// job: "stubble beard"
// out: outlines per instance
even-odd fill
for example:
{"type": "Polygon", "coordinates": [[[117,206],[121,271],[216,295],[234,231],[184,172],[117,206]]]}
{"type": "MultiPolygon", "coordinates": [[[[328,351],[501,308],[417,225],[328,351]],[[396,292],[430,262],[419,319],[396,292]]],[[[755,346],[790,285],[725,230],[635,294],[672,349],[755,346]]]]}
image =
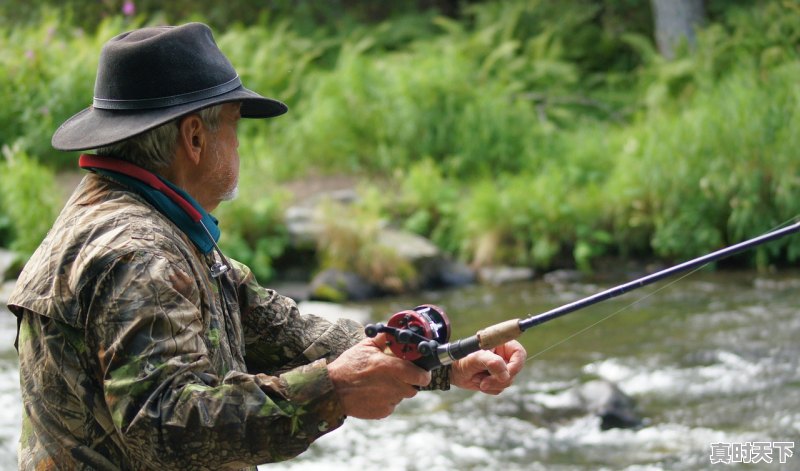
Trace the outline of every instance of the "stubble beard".
{"type": "Polygon", "coordinates": [[[226,192],[221,195],[221,200],[224,201],[230,201],[234,200],[238,197],[239,191],[238,178],[237,180],[232,188],[226,192]]]}
{"type": "MultiPolygon", "coordinates": [[[[219,170],[223,175],[226,181],[231,181],[232,183],[230,188],[229,188],[220,195],[220,201],[231,201],[237,198],[239,193],[239,176],[230,170],[219,170]]],[[[212,150],[217,159],[218,165],[221,160],[225,158],[225,157],[220,150],[218,142],[215,139],[212,143],[212,150]]]]}

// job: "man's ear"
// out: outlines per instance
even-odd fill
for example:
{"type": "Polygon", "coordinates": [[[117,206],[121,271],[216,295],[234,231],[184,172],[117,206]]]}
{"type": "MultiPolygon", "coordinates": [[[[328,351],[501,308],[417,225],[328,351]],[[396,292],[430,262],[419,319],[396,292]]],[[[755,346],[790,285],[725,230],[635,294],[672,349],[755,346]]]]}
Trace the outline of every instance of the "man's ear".
{"type": "Polygon", "coordinates": [[[187,157],[196,165],[199,164],[201,156],[206,145],[207,131],[201,118],[195,114],[191,114],[182,118],[179,123],[179,131],[178,144],[182,149],[187,157]]]}

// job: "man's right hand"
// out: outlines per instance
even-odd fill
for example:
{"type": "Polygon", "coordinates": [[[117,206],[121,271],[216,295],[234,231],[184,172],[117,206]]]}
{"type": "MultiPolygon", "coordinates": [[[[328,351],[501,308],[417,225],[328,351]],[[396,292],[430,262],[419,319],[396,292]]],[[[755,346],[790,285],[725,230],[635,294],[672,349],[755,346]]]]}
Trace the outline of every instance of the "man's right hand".
{"type": "Polygon", "coordinates": [[[431,374],[410,362],[385,353],[386,345],[386,335],[382,333],[374,338],[366,338],[349,349],[328,365],[329,376],[344,408],[345,415],[365,419],[379,419],[389,416],[403,399],[415,396],[417,392],[416,386],[424,387],[430,383],[431,374]]]}

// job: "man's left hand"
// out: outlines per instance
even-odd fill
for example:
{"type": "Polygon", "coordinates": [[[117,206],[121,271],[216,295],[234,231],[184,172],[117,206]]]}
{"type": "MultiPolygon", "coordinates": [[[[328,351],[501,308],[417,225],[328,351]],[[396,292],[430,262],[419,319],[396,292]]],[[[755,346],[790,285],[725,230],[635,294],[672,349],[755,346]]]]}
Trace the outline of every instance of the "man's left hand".
{"type": "Polygon", "coordinates": [[[451,383],[461,388],[480,391],[488,394],[497,395],[511,385],[516,375],[522,370],[527,354],[523,346],[518,341],[514,340],[497,347],[492,351],[482,350],[471,354],[462,359],[456,361],[452,364],[451,383]]]}

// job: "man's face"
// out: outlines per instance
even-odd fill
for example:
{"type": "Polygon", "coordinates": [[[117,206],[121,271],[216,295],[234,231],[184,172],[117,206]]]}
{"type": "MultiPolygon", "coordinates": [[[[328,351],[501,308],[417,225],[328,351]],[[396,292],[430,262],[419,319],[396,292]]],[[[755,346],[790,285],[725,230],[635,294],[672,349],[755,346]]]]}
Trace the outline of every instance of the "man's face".
{"type": "Polygon", "coordinates": [[[235,198],[238,192],[239,159],[238,148],[237,125],[241,117],[239,103],[228,103],[223,105],[220,115],[220,121],[219,128],[210,134],[208,158],[208,165],[206,175],[206,181],[208,185],[209,196],[218,201],[231,200],[235,198]]]}

